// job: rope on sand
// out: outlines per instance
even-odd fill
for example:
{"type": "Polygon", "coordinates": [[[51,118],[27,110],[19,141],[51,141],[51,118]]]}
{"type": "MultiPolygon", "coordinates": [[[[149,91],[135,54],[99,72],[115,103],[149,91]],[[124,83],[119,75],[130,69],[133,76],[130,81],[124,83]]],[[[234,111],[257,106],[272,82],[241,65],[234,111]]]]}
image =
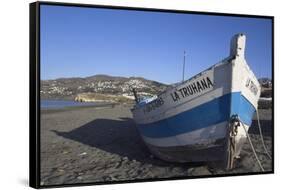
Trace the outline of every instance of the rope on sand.
{"type": "Polygon", "coordinates": [[[256,159],[261,170],[264,171],[264,169],[256,153],[255,149],[253,145],[250,137],[243,123],[243,121],[242,123],[239,117],[238,119],[239,121],[242,125],[246,134],[246,135],[251,147],[256,159]]]}
{"type": "Polygon", "coordinates": [[[259,116],[258,109],[256,111],[257,117],[258,125],[260,136],[263,146],[264,150],[269,158],[269,159],[273,159],[272,158],[267,149],[265,145],[262,133],[260,122],[259,116]]]}

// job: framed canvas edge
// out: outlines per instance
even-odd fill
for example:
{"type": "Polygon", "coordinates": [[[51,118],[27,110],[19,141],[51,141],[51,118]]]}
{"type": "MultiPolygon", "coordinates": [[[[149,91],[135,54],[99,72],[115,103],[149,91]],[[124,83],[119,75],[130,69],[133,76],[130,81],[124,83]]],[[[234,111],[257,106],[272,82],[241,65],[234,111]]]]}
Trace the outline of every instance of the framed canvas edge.
{"type": "Polygon", "coordinates": [[[229,13],[207,12],[184,10],[161,9],[155,8],[133,7],[107,5],[88,4],[76,3],[58,2],[40,1],[29,3],[29,63],[30,61],[29,70],[30,71],[29,78],[29,182],[29,186],[37,189],[42,188],[67,187],[97,185],[121,184],[126,183],[151,182],[155,181],[180,180],[216,177],[229,177],[266,174],[274,174],[274,133],[274,90],[275,86],[274,77],[274,16],[264,15],[255,15],[243,14],[229,13]],[[270,19],[272,24],[272,55],[272,87],[272,143],[272,171],[231,174],[222,174],[199,176],[173,177],[169,178],[153,178],[129,180],[102,182],[81,183],[50,185],[41,185],[40,181],[40,108],[40,5],[65,6],[72,7],[98,8],[124,10],[145,11],[155,12],[176,13],[203,15],[224,16],[237,17],[270,19]]]}
{"type": "Polygon", "coordinates": [[[29,185],[34,188],[40,188],[40,92],[40,65],[39,34],[40,36],[39,27],[39,15],[40,17],[39,8],[39,2],[29,3],[29,23],[30,21],[29,30],[29,58],[30,62],[29,69],[30,74],[29,75],[29,135],[29,185]]]}

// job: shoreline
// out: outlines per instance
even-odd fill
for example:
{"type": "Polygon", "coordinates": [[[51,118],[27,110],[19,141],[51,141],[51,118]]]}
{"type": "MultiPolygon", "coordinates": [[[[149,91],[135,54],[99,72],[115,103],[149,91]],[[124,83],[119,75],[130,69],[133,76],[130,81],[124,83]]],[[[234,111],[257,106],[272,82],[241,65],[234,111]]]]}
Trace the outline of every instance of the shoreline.
{"type": "Polygon", "coordinates": [[[98,108],[109,107],[114,108],[115,106],[119,106],[121,105],[127,107],[133,107],[133,104],[125,103],[105,102],[107,101],[102,102],[98,101],[99,102],[80,102],[72,100],[63,100],[47,99],[43,99],[43,101],[59,101],[66,102],[64,101],[75,103],[73,104],[77,103],[78,105],[67,105],[43,107],[41,104],[40,110],[41,114],[48,113],[53,113],[69,111],[77,110],[81,109],[98,108]],[[82,105],[79,105],[80,103],[82,105]]]}

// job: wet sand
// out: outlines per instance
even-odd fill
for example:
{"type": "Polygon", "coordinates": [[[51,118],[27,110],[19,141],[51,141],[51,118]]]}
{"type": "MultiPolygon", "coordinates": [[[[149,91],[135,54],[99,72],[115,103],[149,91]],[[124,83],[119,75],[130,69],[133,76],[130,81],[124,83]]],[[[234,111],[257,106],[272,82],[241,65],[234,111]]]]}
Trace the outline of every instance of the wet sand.
{"type": "MultiPolygon", "coordinates": [[[[166,162],[152,156],[139,136],[136,129],[129,106],[122,105],[118,105],[113,107],[109,106],[101,107],[84,107],[55,110],[41,110],[41,185],[53,185],[98,182],[159,178],[181,177],[209,175],[216,174],[259,172],[260,170],[248,142],[244,146],[239,159],[235,162],[236,166],[234,170],[228,171],[208,166],[206,163],[195,163],[179,164],[166,162]]],[[[272,162],[264,153],[257,127],[257,122],[255,118],[249,132],[258,155],[266,171],[271,171],[272,162]]],[[[266,145],[271,154],[272,144],[272,132],[271,109],[266,110],[259,110],[263,134],[266,145]]]]}

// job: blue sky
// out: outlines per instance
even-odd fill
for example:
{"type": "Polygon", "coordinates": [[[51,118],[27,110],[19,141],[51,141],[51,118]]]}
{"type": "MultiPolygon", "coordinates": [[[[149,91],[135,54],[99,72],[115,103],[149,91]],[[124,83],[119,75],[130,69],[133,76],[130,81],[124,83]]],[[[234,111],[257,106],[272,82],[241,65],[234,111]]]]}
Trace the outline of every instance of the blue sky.
{"type": "Polygon", "coordinates": [[[41,5],[41,80],[65,77],[84,77],[99,74],[130,77],[134,75],[169,84],[181,81],[182,75],[183,51],[187,51],[185,75],[186,79],[218,62],[229,55],[230,39],[234,34],[243,32],[247,36],[246,49],[246,60],[257,77],[271,77],[271,53],[272,49],[271,36],[271,20],[267,19],[217,16],[167,13],[103,9],[72,7],[41,5]]]}

